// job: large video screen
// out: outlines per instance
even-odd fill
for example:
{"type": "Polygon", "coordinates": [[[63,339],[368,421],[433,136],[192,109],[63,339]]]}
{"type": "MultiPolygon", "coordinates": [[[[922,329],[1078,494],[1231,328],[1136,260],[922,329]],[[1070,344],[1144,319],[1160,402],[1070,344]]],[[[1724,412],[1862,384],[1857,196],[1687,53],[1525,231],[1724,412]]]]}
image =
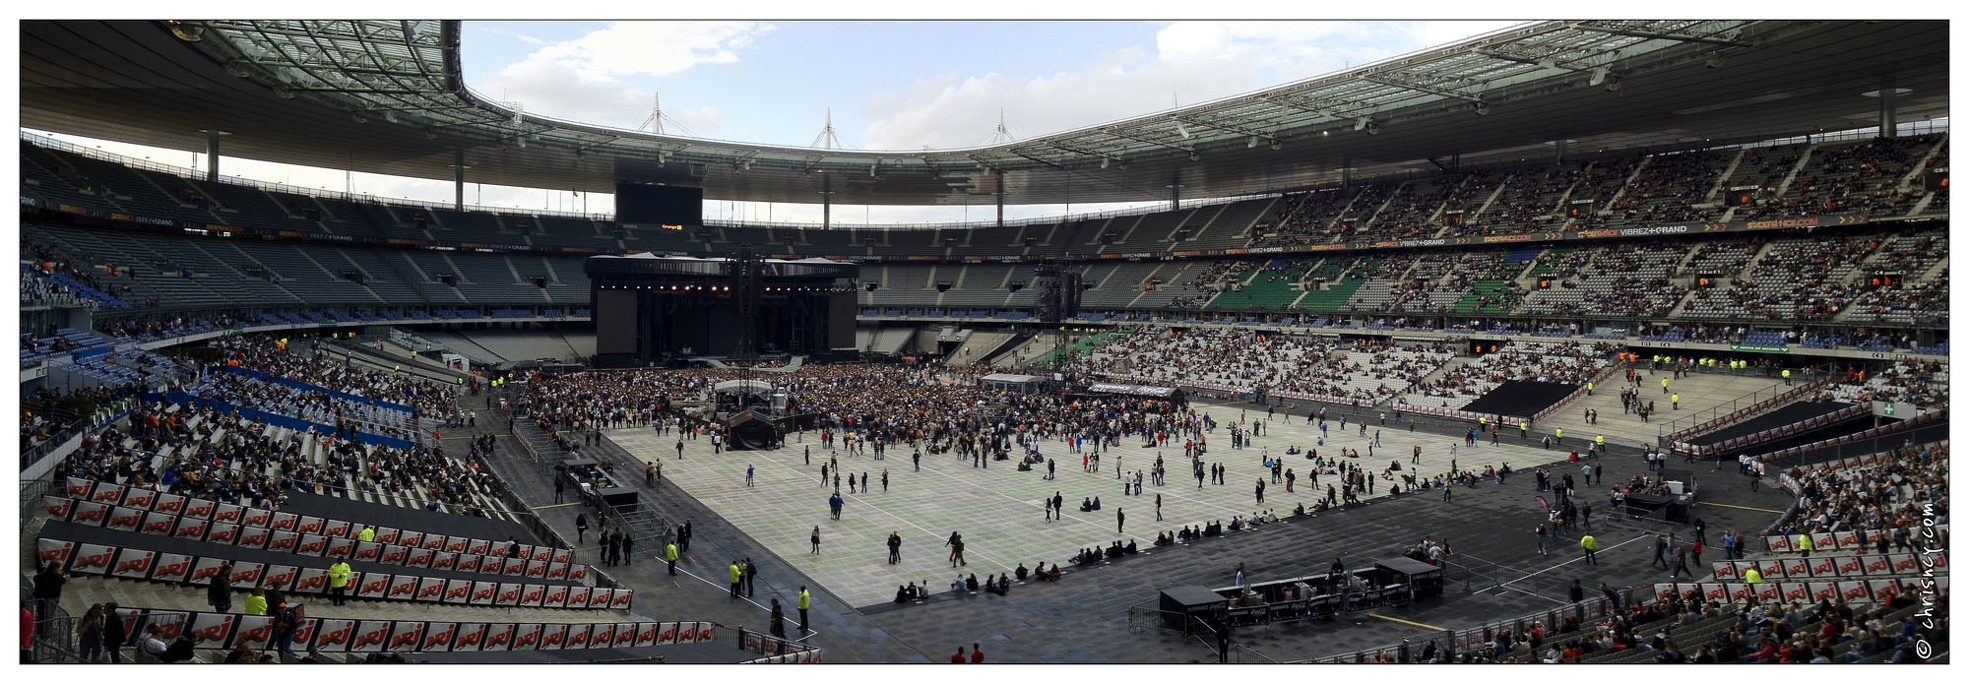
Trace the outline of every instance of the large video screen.
{"type": "Polygon", "coordinates": [[[616,216],[618,222],[636,224],[702,226],[703,194],[702,188],[671,186],[618,183],[615,191],[616,216]]]}

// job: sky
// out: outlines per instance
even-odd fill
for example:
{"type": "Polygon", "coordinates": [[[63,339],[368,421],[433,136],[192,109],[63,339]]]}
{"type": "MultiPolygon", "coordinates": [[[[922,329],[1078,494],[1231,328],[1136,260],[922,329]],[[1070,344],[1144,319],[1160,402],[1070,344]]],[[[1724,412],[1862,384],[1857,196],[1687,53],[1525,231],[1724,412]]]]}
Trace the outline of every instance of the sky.
{"type": "MultiPolygon", "coordinates": [[[[646,125],[661,93],[662,128],[668,134],[756,143],[876,150],[970,147],[1046,135],[1297,81],[1510,26],[1509,21],[929,21],[465,21],[461,39],[466,85],[487,99],[519,103],[528,114],[628,129],[646,125]],[[834,140],[820,139],[831,116],[834,140]]],[[[221,173],[292,185],[440,202],[452,200],[450,183],[221,158],[221,173]]],[[[467,184],[467,203],[513,208],[601,212],[612,205],[607,196],[467,184]]],[[[837,222],[903,223],[984,220],[989,208],[835,206],[837,222]]],[[[707,200],[706,218],[819,223],[819,205],[759,204],[707,200]]],[[[176,166],[203,167],[202,155],[60,136],[75,143],[176,166]]],[[[1112,210],[1129,205],[1036,205],[1007,208],[1007,219],[1112,210]]]]}

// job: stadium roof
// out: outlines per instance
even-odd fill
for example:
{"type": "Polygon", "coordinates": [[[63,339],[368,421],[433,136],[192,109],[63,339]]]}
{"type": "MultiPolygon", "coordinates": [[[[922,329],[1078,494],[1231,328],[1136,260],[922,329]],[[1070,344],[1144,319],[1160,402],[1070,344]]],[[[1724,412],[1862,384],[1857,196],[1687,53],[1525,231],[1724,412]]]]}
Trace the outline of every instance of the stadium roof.
{"type": "Polygon", "coordinates": [[[870,151],[763,145],[648,134],[541,117],[473,93],[461,80],[458,21],[22,21],[21,116],[24,127],[174,149],[204,150],[208,131],[223,131],[221,155],[443,180],[462,164],[467,182],[609,193],[619,179],[703,187],[706,199],[809,203],[909,205],[991,205],[1002,192],[1005,204],[1086,203],[1229,197],[1304,187],[1339,180],[1345,167],[1362,176],[1550,155],[1562,139],[1574,155],[1602,149],[1671,148],[1865,127],[1879,121],[1879,90],[1894,89],[1900,121],[1947,117],[1948,25],[1946,21],[1551,21],[1525,25],[1261,91],[1005,144],[952,150],[870,151]]]}

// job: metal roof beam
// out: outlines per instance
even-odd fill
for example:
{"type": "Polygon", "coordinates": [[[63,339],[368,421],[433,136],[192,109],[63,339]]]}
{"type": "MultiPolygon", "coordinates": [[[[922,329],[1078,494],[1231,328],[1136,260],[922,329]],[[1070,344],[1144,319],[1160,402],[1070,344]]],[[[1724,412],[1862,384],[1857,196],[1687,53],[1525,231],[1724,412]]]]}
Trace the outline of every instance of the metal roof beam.
{"type": "Polygon", "coordinates": [[[1660,39],[1687,42],[1692,42],[1740,47],[1752,47],[1753,43],[1736,39],[1695,35],[1680,33],[1647,31],[1607,26],[1599,26],[1589,22],[1573,22],[1571,26],[1578,29],[1621,36],[1650,39],[1660,39]]]}
{"type": "Polygon", "coordinates": [[[1377,76],[1373,75],[1359,77],[1363,80],[1379,84],[1430,94],[1473,102],[1483,102],[1481,96],[1428,86],[1413,82],[1405,78],[1389,78],[1395,74],[1377,76]]]}
{"type": "Polygon", "coordinates": [[[1112,136],[1185,152],[1196,152],[1193,146],[1178,145],[1167,143],[1122,132],[1119,127],[1102,129],[1101,132],[1112,136]]]}
{"type": "Polygon", "coordinates": [[[1214,129],[1237,133],[1243,135],[1261,137],[1269,140],[1276,139],[1276,134],[1242,127],[1232,124],[1228,124],[1194,115],[1176,117],[1177,120],[1214,129]]]}

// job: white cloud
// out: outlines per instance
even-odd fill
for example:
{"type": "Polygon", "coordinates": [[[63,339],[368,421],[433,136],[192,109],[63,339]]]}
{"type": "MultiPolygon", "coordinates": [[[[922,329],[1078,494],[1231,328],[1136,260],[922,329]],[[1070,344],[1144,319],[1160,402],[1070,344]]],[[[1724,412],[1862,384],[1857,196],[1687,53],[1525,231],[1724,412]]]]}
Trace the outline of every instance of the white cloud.
{"type": "MultiPolygon", "coordinates": [[[[653,91],[626,83],[625,78],[641,76],[657,77],[673,75],[699,64],[731,63],[739,60],[738,52],[774,27],[754,22],[620,22],[571,40],[551,43],[490,76],[480,94],[496,100],[521,102],[528,113],[578,122],[634,129],[648,118],[653,102],[653,91]]],[[[724,118],[714,107],[665,113],[701,135],[710,136],[724,118]]]]}
{"type": "Polygon", "coordinates": [[[925,145],[942,148],[985,144],[1003,107],[1010,130],[1022,137],[1033,137],[1132,117],[1325,74],[1505,26],[1510,22],[1417,22],[1240,21],[1234,22],[1174,22],[1157,33],[1154,54],[1138,48],[1117,49],[1077,71],[1017,79],[994,73],[979,75],[946,74],[919,81],[901,93],[875,93],[863,110],[870,123],[864,136],[870,149],[915,149],[925,145]]]}

